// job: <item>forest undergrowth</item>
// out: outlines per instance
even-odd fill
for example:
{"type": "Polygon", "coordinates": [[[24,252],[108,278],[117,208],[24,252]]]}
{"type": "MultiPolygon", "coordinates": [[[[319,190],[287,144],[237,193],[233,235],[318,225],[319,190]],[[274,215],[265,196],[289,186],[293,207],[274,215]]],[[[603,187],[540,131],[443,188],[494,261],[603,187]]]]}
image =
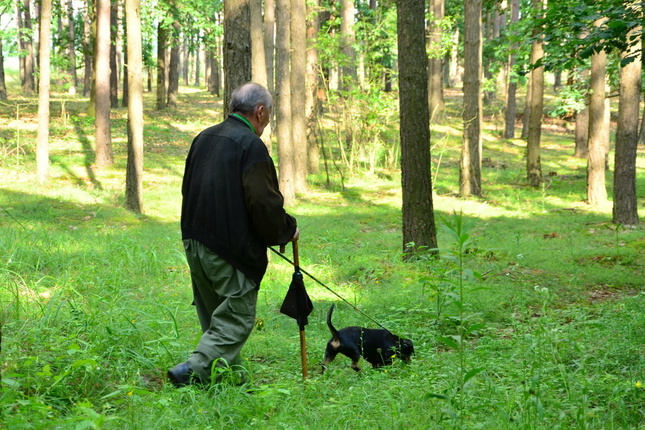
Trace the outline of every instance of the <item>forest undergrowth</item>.
{"type": "MultiPolygon", "coordinates": [[[[643,228],[612,225],[611,207],[591,208],[585,202],[585,161],[573,157],[573,135],[566,125],[544,127],[541,159],[546,180],[540,189],[525,186],[524,140],[500,138],[494,114],[487,117],[484,135],[483,198],[459,198],[460,120],[448,114],[432,131],[434,203],[439,234],[439,258],[424,254],[404,263],[402,256],[400,171],[383,167],[343,177],[335,168],[310,176],[310,190],[289,211],[297,217],[301,230],[300,265],[326,285],[304,278],[315,307],[306,330],[310,378],[302,380],[297,324],[278,312],[294,268],[270,252],[271,265],[260,292],[256,327],[242,354],[247,383],[175,389],[166,379],[165,371],[188,356],[200,335],[179,230],[180,187],[184,158],[194,134],[221,118],[219,101],[199,90],[182,89],[179,109],[160,112],[146,110],[143,216],[123,209],[126,159],[125,108],[112,112],[115,165],[100,172],[92,168],[93,119],[85,114],[86,99],[61,97],[52,99],[51,182],[45,187],[35,183],[35,100],[21,99],[0,104],[0,320],[2,327],[0,427],[11,429],[180,429],[256,428],[269,429],[637,429],[645,427],[645,236],[643,228]],[[375,326],[373,322],[353,310],[349,303],[396,333],[414,340],[416,352],[410,364],[399,362],[376,371],[363,362],[360,374],[353,371],[347,358],[339,356],[324,375],[319,372],[324,348],[330,335],[324,319],[331,303],[336,303],[335,325],[375,326]]],[[[645,149],[640,148],[637,168],[640,216],[645,219],[645,149]]],[[[333,128],[324,131],[331,151],[338,140],[333,128]]],[[[395,124],[390,122],[385,140],[396,136],[395,124]]],[[[456,100],[449,99],[447,112],[457,111],[456,100]]]]}

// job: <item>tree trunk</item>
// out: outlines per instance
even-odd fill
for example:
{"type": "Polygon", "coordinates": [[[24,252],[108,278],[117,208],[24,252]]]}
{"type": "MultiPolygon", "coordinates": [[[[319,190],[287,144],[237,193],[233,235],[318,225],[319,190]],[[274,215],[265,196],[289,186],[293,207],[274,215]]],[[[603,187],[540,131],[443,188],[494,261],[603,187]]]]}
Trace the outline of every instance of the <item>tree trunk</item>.
{"type": "Polygon", "coordinates": [[[590,205],[595,206],[599,206],[607,203],[607,194],[605,182],[606,144],[604,140],[606,135],[605,112],[605,101],[606,93],[605,89],[606,69],[606,64],[607,60],[605,51],[600,51],[592,56],[591,64],[590,85],[590,89],[591,93],[589,111],[589,133],[588,148],[587,171],[587,200],[590,205]]]}
{"type": "Polygon", "coordinates": [[[354,0],[340,0],[341,14],[341,49],[343,56],[341,71],[341,83],[340,88],[346,91],[352,89],[357,78],[356,63],[356,53],[354,48],[355,38],[354,24],[355,16],[354,0]]]}
{"type": "Polygon", "coordinates": [[[307,173],[307,140],[306,99],[306,84],[305,80],[306,72],[306,4],[305,0],[291,0],[291,39],[292,43],[291,56],[291,71],[290,75],[291,83],[292,137],[292,142],[294,153],[294,185],[296,193],[304,193],[308,190],[306,181],[307,173]]]}
{"type": "MultiPolygon", "coordinates": [[[[530,76],[531,93],[528,123],[527,152],[527,180],[529,185],[533,187],[539,187],[542,181],[541,160],[540,154],[541,130],[543,116],[544,90],[544,67],[540,66],[532,69],[530,76]]],[[[543,42],[540,35],[541,29],[536,27],[533,32],[535,39],[532,45],[531,56],[530,60],[531,64],[535,64],[542,59],[544,55],[543,42]]],[[[543,10],[544,6],[544,0],[533,0],[533,8],[543,10]]],[[[542,11],[538,14],[542,17],[542,11]]]]}
{"type": "Polygon", "coordinates": [[[118,15],[118,2],[111,2],[110,17],[110,37],[111,41],[110,46],[110,104],[112,108],[118,108],[118,76],[117,53],[118,15]]]}
{"type": "Polygon", "coordinates": [[[6,82],[4,62],[3,47],[2,41],[0,37],[0,100],[3,101],[7,100],[7,93],[6,82]]]}
{"type": "Polygon", "coordinates": [[[264,29],[265,55],[267,71],[267,89],[273,94],[275,90],[274,69],[274,61],[275,45],[274,41],[275,33],[275,0],[265,0],[264,11],[264,29]]]}
{"type": "Polygon", "coordinates": [[[95,110],[96,118],[95,122],[96,130],[96,165],[99,169],[113,164],[113,156],[111,140],[110,117],[110,6],[110,0],[97,0],[97,35],[95,43],[95,63],[96,67],[95,76],[95,110]]]}
{"type": "Polygon", "coordinates": [[[71,81],[70,83],[69,94],[74,95],[77,93],[78,81],[78,77],[76,67],[76,60],[75,37],[76,32],[74,18],[74,6],[73,0],[68,0],[67,7],[67,16],[68,32],[69,44],[67,54],[69,57],[70,66],[69,70],[71,81]]]}
{"type": "MultiPolygon", "coordinates": [[[[620,69],[620,94],[615,146],[614,179],[613,189],[614,193],[613,212],[613,222],[617,224],[630,225],[635,225],[639,224],[638,209],[638,203],[636,189],[636,163],[639,127],[639,110],[641,83],[642,62],[641,58],[642,54],[636,51],[637,46],[633,45],[630,49],[622,53],[621,57],[625,58],[631,55],[637,55],[633,61],[620,69]]],[[[640,28],[635,28],[630,34],[635,36],[640,33],[640,28]]]]}
{"type": "Polygon", "coordinates": [[[161,110],[165,109],[167,105],[167,82],[168,70],[167,55],[168,35],[168,31],[162,22],[159,22],[157,30],[157,77],[156,100],[156,109],[161,110]]]}
{"type": "Polygon", "coordinates": [[[276,97],[276,123],[278,147],[279,177],[279,185],[287,207],[295,201],[295,185],[294,181],[295,165],[291,126],[292,111],[291,106],[290,56],[290,23],[291,15],[290,0],[276,0],[276,87],[275,91],[276,97]]]}
{"type": "Polygon", "coordinates": [[[23,62],[24,68],[22,86],[23,94],[29,96],[33,94],[36,86],[35,79],[35,65],[34,50],[32,34],[33,28],[31,20],[31,4],[30,0],[24,0],[22,4],[22,17],[23,31],[21,33],[21,38],[23,42],[24,51],[23,52],[23,62]]]}
{"type": "Polygon", "coordinates": [[[238,87],[251,80],[251,43],[250,20],[250,0],[226,0],[224,4],[224,54],[223,52],[225,77],[224,80],[224,110],[225,118],[228,113],[229,105],[232,92],[238,87]]]}
{"type": "Polygon", "coordinates": [[[320,106],[318,95],[321,88],[318,70],[318,55],[315,41],[317,40],[320,23],[318,14],[319,0],[314,0],[307,3],[307,26],[306,81],[307,85],[306,94],[306,105],[305,109],[307,121],[307,156],[308,172],[313,173],[319,173],[320,150],[316,134],[318,127],[318,119],[320,111],[320,106]]]}
{"type": "Polygon", "coordinates": [[[427,56],[425,48],[424,0],[397,0],[397,27],[399,52],[406,52],[399,59],[401,165],[402,183],[402,217],[403,251],[407,257],[422,247],[433,249],[437,247],[432,196],[429,115],[427,80],[427,56]]]}
{"type": "Polygon", "coordinates": [[[464,0],[464,13],[465,17],[464,30],[464,80],[463,84],[464,100],[463,115],[464,129],[460,171],[460,192],[462,196],[475,195],[480,196],[482,192],[481,183],[481,173],[482,141],[481,132],[482,110],[481,85],[482,67],[482,35],[481,31],[482,11],[482,5],[481,0],[464,0]]]}
{"type": "Polygon", "coordinates": [[[440,49],[442,44],[443,32],[438,22],[444,19],[444,0],[430,0],[430,6],[433,16],[428,22],[428,26],[430,49],[430,54],[428,72],[428,85],[430,117],[432,123],[439,119],[444,107],[443,86],[443,56],[440,49]]]}
{"type": "Polygon", "coordinates": [[[51,32],[52,4],[51,0],[41,0],[40,21],[39,29],[40,37],[39,47],[40,69],[38,108],[38,126],[36,150],[37,168],[37,177],[40,184],[45,184],[49,179],[49,148],[48,144],[49,134],[49,119],[50,111],[49,107],[50,75],[50,36],[51,32]]]}
{"type": "MultiPolygon", "coordinates": [[[[514,72],[516,61],[516,55],[513,51],[517,48],[517,44],[513,44],[508,56],[507,66],[508,70],[507,79],[507,89],[505,105],[505,125],[504,138],[509,139],[513,139],[515,136],[515,128],[517,113],[517,101],[516,96],[518,83],[516,74],[514,72]]],[[[510,9],[511,7],[511,24],[513,25],[519,21],[520,4],[519,0],[511,0],[510,9]]]]}
{"type": "Polygon", "coordinates": [[[584,109],[576,113],[575,118],[575,147],[573,156],[577,158],[588,158],[589,123],[589,109],[586,105],[584,109]]]}
{"type": "Polygon", "coordinates": [[[167,106],[172,108],[176,108],[179,89],[180,67],[180,52],[181,48],[180,43],[180,33],[181,29],[178,21],[174,21],[172,25],[171,37],[170,60],[168,70],[168,83],[167,106]]]}
{"type": "Polygon", "coordinates": [[[92,23],[95,17],[93,17],[91,0],[86,0],[86,6],[84,16],[84,33],[83,40],[84,50],[83,48],[84,56],[84,69],[83,92],[83,96],[88,97],[92,92],[93,75],[92,46],[92,23]]]}
{"type": "Polygon", "coordinates": [[[20,38],[23,45],[23,50],[21,56],[22,60],[23,70],[21,74],[22,78],[22,88],[23,94],[29,96],[33,94],[35,90],[35,69],[34,50],[32,34],[33,28],[31,20],[31,5],[30,0],[22,0],[22,5],[20,5],[20,0],[19,1],[19,5],[22,25],[22,29],[20,38]]]}
{"type": "Polygon", "coordinates": [[[128,138],[128,153],[126,179],[126,199],[125,204],[126,208],[139,213],[143,213],[143,188],[142,184],[143,164],[143,148],[144,144],[143,135],[144,118],[143,113],[143,77],[141,19],[140,0],[125,0],[127,35],[128,42],[127,46],[128,104],[128,118],[127,122],[128,138]]]}
{"type": "MultiPolygon", "coordinates": [[[[251,58],[252,64],[252,80],[268,89],[268,84],[267,69],[265,53],[265,46],[262,17],[262,0],[251,0],[250,7],[251,50],[252,50],[251,58]]],[[[271,143],[272,127],[271,120],[263,132],[262,139],[270,153],[272,152],[271,143]]]]}

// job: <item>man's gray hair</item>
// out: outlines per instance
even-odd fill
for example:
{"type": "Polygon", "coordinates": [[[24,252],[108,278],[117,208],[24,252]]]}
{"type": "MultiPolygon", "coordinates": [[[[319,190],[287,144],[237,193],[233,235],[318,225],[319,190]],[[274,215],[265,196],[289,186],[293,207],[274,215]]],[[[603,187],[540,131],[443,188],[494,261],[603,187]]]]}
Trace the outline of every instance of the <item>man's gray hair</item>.
{"type": "Polygon", "coordinates": [[[252,112],[258,105],[264,105],[269,111],[272,107],[272,97],[268,90],[261,85],[253,82],[249,82],[244,84],[233,91],[229,105],[229,110],[232,114],[237,112],[247,114],[252,112]]]}

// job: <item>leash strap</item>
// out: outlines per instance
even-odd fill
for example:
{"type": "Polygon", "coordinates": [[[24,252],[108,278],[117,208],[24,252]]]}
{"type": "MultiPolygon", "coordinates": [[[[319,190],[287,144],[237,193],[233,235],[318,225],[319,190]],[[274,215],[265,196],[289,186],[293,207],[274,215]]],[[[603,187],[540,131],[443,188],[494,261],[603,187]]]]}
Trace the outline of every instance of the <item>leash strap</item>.
{"type": "MultiPolygon", "coordinates": [[[[300,272],[306,275],[314,281],[326,289],[333,294],[360,314],[374,323],[384,330],[388,330],[381,324],[344,298],[329,287],[302,268],[298,266],[292,261],[282,253],[277,251],[273,247],[269,246],[269,249],[286,261],[292,265],[300,270],[300,272]]],[[[293,249],[296,251],[297,247],[293,249]]]]}

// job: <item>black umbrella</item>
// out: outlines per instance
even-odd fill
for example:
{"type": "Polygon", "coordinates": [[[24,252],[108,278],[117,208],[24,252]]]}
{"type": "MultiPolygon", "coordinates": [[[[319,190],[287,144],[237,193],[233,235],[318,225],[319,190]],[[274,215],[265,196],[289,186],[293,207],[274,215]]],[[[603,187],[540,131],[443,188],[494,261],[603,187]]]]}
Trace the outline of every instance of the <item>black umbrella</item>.
{"type": "MultiPolygon", "coordinates": [[[[294,268],[294,272],[290,286],[280,309],[280,312],[295,319],[299,327],[300,333],[300,341],[302,369],[303,379],[308,376],[306,349],[305,327],[308,323],[308,317],[313,309],[313,305],[306,291],[303,279],[302,273],[300,272],[297,241],[293,241],[294,268]]],[[[280,252],[284,252],[282,248],[280,252]]]]}

